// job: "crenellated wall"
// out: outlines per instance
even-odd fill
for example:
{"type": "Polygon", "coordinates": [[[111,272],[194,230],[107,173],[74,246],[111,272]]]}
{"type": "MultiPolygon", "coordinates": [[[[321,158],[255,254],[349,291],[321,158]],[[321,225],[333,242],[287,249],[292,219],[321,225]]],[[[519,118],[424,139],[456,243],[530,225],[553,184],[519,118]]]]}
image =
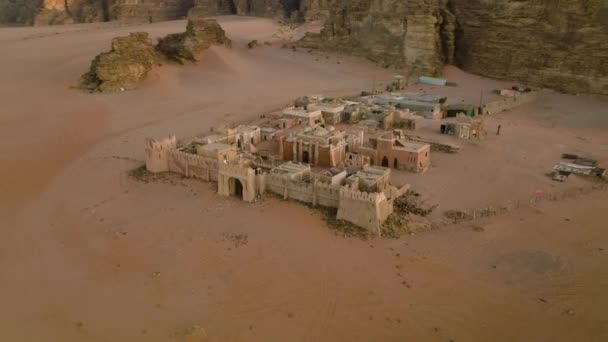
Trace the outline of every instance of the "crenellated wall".
{"type": "Polygon", "coordinates": [[[354,189],[347,185],[326,183],[315,179],[311,182],[294,179],[288,174],[266,173],[259,169],[255,169],[245,162],[224,162],[215,158],[178,151],[176,138],[173,136],[159,141],[150,138],[146,139],[146,168],[151,172],[174,172],[189,177],[198,178],[207,181],[218,181],[218,194],[222,196],[241,196],[244,201],[251,202],[255,201],[257,195],[263,194],[267,191],[280,195],[285,199],[290,199],[316,206],[321,206],[338,209],[338,218],[352,223],[370,230],[373,234],[381,235],[380,226],[393,211],[393,203],[381,192],[364,192],[354,189]]]}
{"type": "Polygon", "coordinates": [[[169,153],[169,171],[178,173],[188,177],[198,178],[207,181],[217,181],[219,169],[219,162],[217,159],[174,150],[169,153]]]}
{"type": "Polygon", "coordinates": [[[350,222],[358,226],[363,227],[378,236],[381,236],[381,225],[393,211],[393,203],[387,199],[384,193],[371,193],[354,190],[344,187],[339,190],[339,203],[337,218],[350,222]]]}
{"type": "Polygon", "coordinates": [[[164,139],[158,140],[147,138],[145,146],[146,162],[146,169],[149,171],[154,173],[159,172],[165,172],[169,171],[169,154],[175,150],[177,146],[177,140],[175,136],[172,136],[164,139]]]}
{"type": "Polygon", "coordinates": [[[266,190],[277,194],[281,196],[285,199],[291,199],[310,204],[314,206],[318,205],[335,208],[339,207],[339,193],[340,185],[334,185],[317,182],[315,184],[286,178],[279,175],[266,174],[266,190]]]}

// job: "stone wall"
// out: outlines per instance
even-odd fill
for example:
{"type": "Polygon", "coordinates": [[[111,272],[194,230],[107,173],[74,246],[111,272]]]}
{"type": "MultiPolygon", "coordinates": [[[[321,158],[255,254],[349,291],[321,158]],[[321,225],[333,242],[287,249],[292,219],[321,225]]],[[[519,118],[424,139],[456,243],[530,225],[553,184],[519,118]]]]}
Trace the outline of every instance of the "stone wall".
{"type": "Polygon", "coordinates": [[[198,178],[207,181],[218,181],[219,163],[217,159],[174,150],[169,153],[169,171],[174,172],[189,177],[198,178]]]}
{"type": "Polygon", "coordinates": [[[150,138],[146,139],[145,149],[146,159],[146,169],[149,171],[154,173],[159,172],[165,172],[169,171],[169,155],[177,148],[177,141],[175,135],[164,139],[158,140],[150,138]]]}
{"type": "Polygon", "coordinates": [[[247,202],[253,202],[258,194],[262,193],[264,190],[255,186],[262,183],[256,177],[256,171],[246,165],[220,164],[218,179],[218,194],[221,196],[230,196],[235,195],[236,182],[240,182],[242,189],[242,199],[247,202]]]}
{"type": "Polygon", "coordinates": [[[393,211],[393,206],[392,202],[388,201],[384,193],[372,193],[362,192],[345,188],[341,188],[339,194],[340,196],[337,217],[339,219],[348,221],[356,225],[367,229],[377,236],[381,236],[381,225],[393,211]]]}
{"type": "Polygon", "coordinates": [[[481,113],[484,115],[490,115],[495,114],[512,109],[519,106],[535,101],[538,97],[538,92],[532,91],[533,92],[515,94],[514,96],[509,97],[505,97],[495,101],[489,102],[483,105],[481,113]]]}
{"type": "Polygon", "coordinates": [[[339,204],[339,185],[335,185],[320,183],[309,183],[295,180],[291,180],[277,175],[268,174],[265,181],[266,189],[267,190],[281,196],[285,199],[290,199],[309,204],[325,206],[326,207],[337,208],[339,204]]]}

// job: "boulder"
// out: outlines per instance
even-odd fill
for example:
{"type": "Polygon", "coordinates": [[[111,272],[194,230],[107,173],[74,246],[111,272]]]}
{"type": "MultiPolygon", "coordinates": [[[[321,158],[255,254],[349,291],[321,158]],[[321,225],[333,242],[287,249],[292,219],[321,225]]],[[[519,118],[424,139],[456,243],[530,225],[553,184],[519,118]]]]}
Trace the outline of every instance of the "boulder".
{"type": "Polygon", "coordinates": [[[157,50],[169,59],[182,63],[186,61],[196,61],[199,54],[204,50],[213,45],[224,45],[230,47],[232,42],[226,36],[224,31],[215,19],[207,19],[198,18],[194,19],[189,19],[187,25],[186,32],[174,34],[170,34],[159,40],[157,50]]]}
{"type": "Polygon", "coordinates": [[[146,32],[137,32],[125,37],[117,37],[112,40],[112,49],[108,52],[102,53],[95,57],[91,64],[90,70],[82,76],[81,88],[94,92],[109,92],[125,90],[134,88],[138,83],[144,79],[147,74],[157,62],[157,56],[146,32]]]}
{"type": "Polygon", "coordinates": [[[247,47],[250,49],[256,48],[255,47],[259,46],[259,42],[257,40],[254,40],[250,41],[247,45],[247,47]]]}

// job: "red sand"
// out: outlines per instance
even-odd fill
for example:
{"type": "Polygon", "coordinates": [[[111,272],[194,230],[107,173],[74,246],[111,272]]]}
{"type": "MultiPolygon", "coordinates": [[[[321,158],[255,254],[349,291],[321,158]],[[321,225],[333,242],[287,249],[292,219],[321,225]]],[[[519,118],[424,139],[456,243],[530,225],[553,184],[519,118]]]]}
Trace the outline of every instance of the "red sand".
{"type": "MultiPolygon", "coordinates": [[[[180,67],[166,65],[156,70],[139,90],[109,95],[88,95],[70,89],[96,53],[108,49],[111,37],[142,29],[156,36],[184,30],[184,21],[135,26],[99,24],[58,27],[1,29],[0,81],[0,158],[0,221],[3,229],[0,244],[0,339],[10,341],[150,341],[183,340],[183,330],[198,324],[206,330],[210,341],[417,341],[422,340],[453,341],[602,341],[607,339],[608,234],[603,216],[608,194],[602,190],[557,201],[542,201],[534,210],[525,207],[507,215],[460,226],[451,226],[398,240],[360,240],[333,236],[316,213],[296,203],[269,199],[253,205],[217,197],[213,185],[186,179],[175,184],[142,184],[129,179],[126,172],[142,163],[145,136],[189,135],[205,131],[217,123],[247,120],[286,104],[294,97],[314,93],[333,95],[347,94],[370,88],[374,80],[389,79],[392,73],[353,59],[280,49],[279,45],[249,50],[243,46],[252,39],[269,40],[279,26],[265,19],[221,18],[222,24],[236,44],[232,50],[214,48],[206,52],[199,64],[180,67]],[[229,234],[246,234],[248,243],[236,247],[229,234]]],[[[487,119],[488,131],[499,122],[504,127],[500,137],[490,136],[484,144],[465,143],[461,155],[433,155],[433,168],[425,175],[398,174],[440,205],[440,209],[472,208],[507,200],[526,199],[534,188],[557,193],[590,184],[572,177],[564,184],[553,183],[544,176],[562,152],[586,152],[604,161],[608,160],[606,99],[548,93],[534,104],[487,119]]],[[[449,68],[445,74],[462,87],[433,89],[471,102],[478,97],[480,87],[490,89],[501,84],[449,68]]]]}

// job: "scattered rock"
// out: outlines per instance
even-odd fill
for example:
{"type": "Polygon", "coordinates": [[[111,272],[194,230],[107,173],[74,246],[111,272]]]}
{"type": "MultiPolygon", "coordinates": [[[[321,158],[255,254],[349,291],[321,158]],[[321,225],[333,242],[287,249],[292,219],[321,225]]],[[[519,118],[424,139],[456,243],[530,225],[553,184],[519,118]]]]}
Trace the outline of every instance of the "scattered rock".
{"type": "Polygon", "coordinates": [[[471,225],[471,229],[476,232],[484,232],[485,230],[486,229],[482,227],[477,225],[471,225]]]}
{"type": "Polygon", "coordinates": [[[179,340],[187,342],[200,342],[207,341],[208,337],[205,329],[198,325],[193,325],[193,326],[181,329],[177,329],[174,333],[175,337],[179,340]]]}
{"type": "Polygon", "coordinates": [[[257,40],[253,40],[248,43],[247,44],[247,48],[252,49],[258,46],[259,46],[259,42],[257,40]]]}

